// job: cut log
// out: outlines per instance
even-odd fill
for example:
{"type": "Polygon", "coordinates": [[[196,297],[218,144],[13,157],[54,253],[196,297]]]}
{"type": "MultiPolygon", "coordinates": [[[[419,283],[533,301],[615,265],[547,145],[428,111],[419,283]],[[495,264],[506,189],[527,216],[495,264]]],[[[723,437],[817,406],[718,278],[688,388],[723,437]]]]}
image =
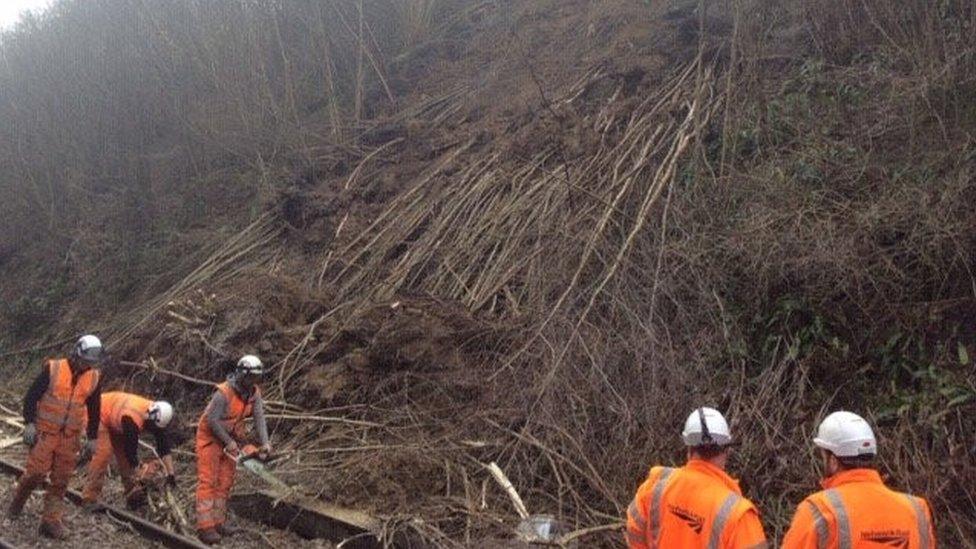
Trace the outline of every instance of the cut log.
{"type": "Polygon", "coordinates": [[[353,549],[378,549],[384,547],[374,533],[381,531],[382,521],[358,511],[342,508],[318,501],[305,500],[301,502],[279,500],[273,492],[263,491],[232,495],[229,502],[231,508],[238,514],[250,520],[264,523],[277,528],[290,530],[308,539],[326,539],[336,543],[344,542],[343,547],[353,549]]]}

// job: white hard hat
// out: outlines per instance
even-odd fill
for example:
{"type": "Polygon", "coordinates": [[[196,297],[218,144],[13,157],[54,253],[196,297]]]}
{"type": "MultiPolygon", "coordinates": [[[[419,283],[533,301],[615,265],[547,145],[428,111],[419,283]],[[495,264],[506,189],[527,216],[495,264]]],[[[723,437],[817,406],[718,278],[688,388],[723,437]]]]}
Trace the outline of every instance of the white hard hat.
{"type": "Polygon", "coordinates": [[[856,414],[845,411],[840,411],[829,414],[819,425],[817,435],[813,443],[818,447],[828,451],[839,457],[856,457],[862,455],[875,455],[877,451],[877,443],[873,432],[866,420],[856,414]]]}
{"type": "Polygon", "coordinates": [[[78,358],[88,363],[99,363],[103,354],[103,347],[101,341],[95,335],[84,335],[77,341],[73,350],[73,355],[78,358]]]}
{"type": "Polygon", "coordinates": [[[732,439],[728,423],[721,413],[715,409],[707,407],[701,407],[694,410],[688,417],[685,423],[682,438],[686,446],[693,447],[712,445],[724,446],[731,443],[732,439]]]}
{"type": "Polygon", "coordinates": [[[165,401],[155,401],[150,406],[148,412],[148,419],[154,423],[158,427],[162,429],[166,428],[172,420],[174,415],[174,410],[171,404],[165,401]]]}
{"type": "Polygon", "coordinates": [[[262,375],[264,372],[264,366],[261,360],[257,356],[251,355],[245,355],[237,362],[237,371],[244,374],[262,375]]]}

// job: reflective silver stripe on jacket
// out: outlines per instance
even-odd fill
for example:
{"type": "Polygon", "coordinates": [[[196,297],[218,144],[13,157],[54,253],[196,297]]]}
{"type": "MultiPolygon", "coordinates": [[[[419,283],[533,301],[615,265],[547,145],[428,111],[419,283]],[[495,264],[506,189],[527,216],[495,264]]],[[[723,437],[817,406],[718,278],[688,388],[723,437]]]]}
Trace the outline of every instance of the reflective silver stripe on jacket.
{"type": "Polygon", "coordinates": [[[73,405],[74,401],[71,399],[63,399],[58,397],[52,393],[48,392],[43,397],[43,401],[44,401],[50,404],[61,406],[66,406],[73,405]]]}
{"type": "Polygon", "coordinates": [[[626,535],[627,540],[630,545],[645,546],[645,542],[643,538],[643,534],[638,534],[631,531],[627,530],[626,535]]]}
{"type": "Polygon", "coordinates": [[[827,523],[825,518],[818,508],[813,502],[807,501],[814,519],[814,524],[817,537],[817,549],[827,549],[829,534],[827,523]]]}
{"type": "Polygon", "coordinates": [[[930,541],[929,537],[930,529],[928,518],[922,505],[918,499],[910,495],[905,495],[911,504],[915,514],[917,527],[919,531],[920,542],[919,549],[930,549],[930,541]]]}
{"type": "Polygon", "coordinates": [[[674,472],[674,468],[665,467],[662,470],[652,492],[652,497],[648,513],[649,524],[648,529],[649,549],[657,549],[659,546],[659,539],[661,522],[660,518],[661,500],[663,496],[663,492],[669,479],[674,472]]]}
{"type": "Polygon", "coordinates": [[[91,370],[80,375],[77,380],[71,380],[71,390],[68,398],[62,398],[55,393],[58,381],[61,375],[62,368],[68,368],[68,375],[71,376],[70,367],[66,366],[66,361],[49,361],[49,386],[39,401],[37,406],[36,419],[62,429],[79,430],[84,429],[85,409],[85,401],[88,395],[80,395],[76,402],[75,391],[83,376],[89,374],[92,378],[91,388],[96,387],[99,379],[97,370],[91,370]]]}
{"type": "Polygon", "coordinates": [[[35,418],[47,421],[58,426],[70,424],[70,425],[81,424],[83,420],[83,415],[79,414],[75,416],[69,414],[65,417],[64,413],[49,413],[45,411],[38,411],[35,418]]]}
{"type": "Polygon", "coordinates": [[[831,489],[824,492],[831,505],[837,522],[838,536],[838,549],[852,549],[852,541],[849,517],[840,495],[835,489],[831,489]]]}
{"type": "Polygon", "coordinates": [[[61,399],[49,391],[42,396],[38,404],[36,414],[37,420],[45,421],[58,427],[67,426],[74,428],[80,426],[83,422],[84,416],[83,403],[74,404],[72,400],[61,399]],[[50,411],[53,407],[54,411],[50,411]]]}
{"type": "Polygon", "coordinates": [[[631,502],[628,508],[628,517],[635,522],[639,529],[643,532],[647,530],[647,523],[645,519],[640,516],[639,510],[636,499],[631,502]]]}
{"type": "Polygon", "coordinates": [[[727,522],[735,506],[741,498],[736,494],[730,493],[723,502],[717,514],[713,523],[707,547],[709,549],[719,549],[719,544],[727,522]]]}

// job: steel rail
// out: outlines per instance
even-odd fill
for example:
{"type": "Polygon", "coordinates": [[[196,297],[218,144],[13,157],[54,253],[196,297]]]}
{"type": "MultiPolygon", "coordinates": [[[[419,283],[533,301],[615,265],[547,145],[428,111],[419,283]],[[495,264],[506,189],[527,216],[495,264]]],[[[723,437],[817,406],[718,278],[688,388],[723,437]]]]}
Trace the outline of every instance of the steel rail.
{"type": "MultiPolygon", "coordinates": [[[[95,512],[102,512],[133,527],[136,532],[143,537],[157,542],[171,549],[208,549],[208,546],[194,539],[181,535],[129,512],[107,504],[101,504],[95,512]]],[[[0,458],[0,472],[13,476],[20,476],[24,472],[23,468],[5,459],[0,458]]],[[[80,505],[82,501],[81,493],[70,488],[67,493],[67,498],[74,503],[80,505]]],[[[0,549],[17,549],[13,546],[5,545],[0,539],[0,549]]]]}

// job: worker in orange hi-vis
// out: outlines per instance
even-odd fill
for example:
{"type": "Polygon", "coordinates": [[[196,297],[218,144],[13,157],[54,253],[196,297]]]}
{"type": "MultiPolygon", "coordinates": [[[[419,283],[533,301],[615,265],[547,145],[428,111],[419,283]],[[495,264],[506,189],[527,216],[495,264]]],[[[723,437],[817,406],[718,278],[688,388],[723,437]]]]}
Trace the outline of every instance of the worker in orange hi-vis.
{"type": "Polygon", "coordinates": [[[204,543],[214,544],[235,532],[226,524],[227,514],[227,500],[233,484],[236,462],[246,437],[244,420],[252,415],[259,440],[258,458],[265,459],[271,452],[260,389],[257,384],[264,372],[263,364],[258,357],[248,354],[239,360],[235,369],[217,389],[199,420],[196,439],[196,449],[198,472],[198,484],[196,494],[196,513],[198,536],[204,543]]]}
{"type": "Polygon", "coordinates": [[[138,395],[121,392],[106,392],[101,395],[100,422],[97,447],[88,468],[87,480],[83,494],[83,502],[88,509],[94,508],[103,487],[105,475],[113,455],[124,486],[126,503],[129,508],[134,509],[146,502],[145,494],[137,478],[139,436],[143,431],[154,434],[157,456],[161,459],[168,485],[175,486],[175,472],[171,452],[172,447],[171,432],[167,430],[173,420],[174,412],[172,405],[165,401],[153,401],[138,395]]]}
{"type": "Polygon", "coordinates": [[[852,412],[838,411],[827,416],[820,425],[814,443],[820,450],[826,476],[821,482],[824,489],[806,498],[798,507],[782,545],[784,549],[868,549],[883,547],[895,547],[903,549],[935,549],[936,542],[930,510],[926,499],[894,491],[886,487],[874,465],[877,452],[877,441],[869,423],[852,412]]]}
{"type": "Polygon", "coordinates": [[[92,335],[85,335],[78,340],[68,358],[48,360],[30,387],[25,398],[23,412],[25,424],[24,441],[30,449],[24,472],[20,478],[8,509],[8,516],[15,517],[20,514],[33,489],[43,484],[48,476],[50,483],[45,495],[43,513],[40,529],[42,535],[62,540],[66,535],[63,523],[63,499],[77,463],[80,449],[84,455],[91,455],[95,448],[100,412],[100,376],[97,367],[102,362],[103,348],[99,339],[92,335]],[[87,441],[82,449],[80,435],[83,430],[87,432],[87,441]]]}
{"type": "Polygon", "coordinates": [[[738,483],[725,472],[726,464],[732,439],[728,424],[720,412],[711,408],[704,407],[694,410],[687,419],[681,436],[688,449],[686,465],[678,468],[657,466],[652,467],[645,482],[640,486],[627,512],[626,541],[630,549],[761,549],[768,547],[757,509],[742,493],[738,483]]]}

